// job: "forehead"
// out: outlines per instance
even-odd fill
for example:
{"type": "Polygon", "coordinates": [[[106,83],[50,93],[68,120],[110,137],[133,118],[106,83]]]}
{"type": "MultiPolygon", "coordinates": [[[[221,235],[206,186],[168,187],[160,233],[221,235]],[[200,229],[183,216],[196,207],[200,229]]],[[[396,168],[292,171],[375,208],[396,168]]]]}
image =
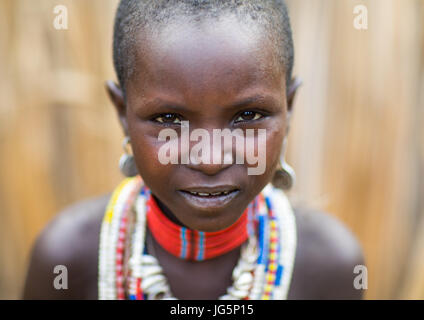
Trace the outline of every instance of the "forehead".
{"type": "Polygon", "coordinates": [[[226,97],[235,98],[251,91],[266,93],[274,95],[285,95],[285,79],[268,39],[264,35],[263,30],[256,26],[243,23],[232,17],[226,17],[218,20],[212,19],[200,22],[170,23],[155,30],[140,33],[140,45],[136,47],[135,71],[128,84],[129,92],[132,88],[147,95],[156,91],[168,92],[179,95],[183,99],[222,99],[226,97]]]}

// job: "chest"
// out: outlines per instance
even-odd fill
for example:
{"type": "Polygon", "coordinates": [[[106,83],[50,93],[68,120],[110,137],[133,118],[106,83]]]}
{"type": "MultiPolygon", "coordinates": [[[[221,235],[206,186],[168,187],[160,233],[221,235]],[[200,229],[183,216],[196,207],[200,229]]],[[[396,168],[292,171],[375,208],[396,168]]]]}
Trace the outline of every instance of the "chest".
{"type": "Polygon", "coordinates": [[[148,252],[157,258],[169,283],[173,295],[179,299],[206,299],[215,300],[226,293],[227,289],[232,283],[232,273],[240,255],[240,248],[237,248],[223,255],[213,259],[202,261],[189,261],[178,258],[168,253],[159,245],[155,241],[149,233],[146,239],[146,243],[148,252]]]}

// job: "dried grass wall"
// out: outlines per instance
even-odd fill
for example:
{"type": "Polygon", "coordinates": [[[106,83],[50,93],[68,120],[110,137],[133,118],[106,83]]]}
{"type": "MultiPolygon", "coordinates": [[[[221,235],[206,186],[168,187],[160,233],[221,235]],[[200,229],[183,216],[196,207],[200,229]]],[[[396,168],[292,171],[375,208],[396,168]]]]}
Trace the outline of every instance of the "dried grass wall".
{"type": "MultiPolygon", "coordinates": [[[[423,185],[424,153],[424,33],[424,0],[289,0],[296,50],[296,72],[304,82],[297,99],[289,142],[288,159],[297,171],[298,182],[291,195],[295,202],[308,204],[330,212],[346,223],[358,237],[364,249],[369,273],[367,298],[424,298],[424,189],[423,185]],[[368,30],[356,30],[353,26],[353,7],[364,3],[368,9],[368,30]]],[[[114,111],[106,98],[102,81],[114,77],[111,56],[112,26],[117,0],[39,0],[0,0],[0,298],[18,298],[23,284],[29,251],[36,236],[49,220],[63,207],[78,200],[111,191],[121,178],[117,165],[121,150],[120,144],[122,136],[114,111]],[[53,29],[53,9],[58,3],[68,7],[69,29],[60,31],[53,29]]]]}

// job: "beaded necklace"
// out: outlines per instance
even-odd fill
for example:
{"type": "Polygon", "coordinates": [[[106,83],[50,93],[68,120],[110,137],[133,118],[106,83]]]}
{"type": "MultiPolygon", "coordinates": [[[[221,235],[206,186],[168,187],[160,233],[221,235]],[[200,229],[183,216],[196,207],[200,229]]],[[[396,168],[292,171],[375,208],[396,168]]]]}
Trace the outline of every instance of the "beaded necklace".
{"type": "Polygon", "coordinates": [[[158,206],[154,198],[150,195],[147,201],[147,212],[146,214],[148,227],[156,241],[167,251],[177,257],[187,260],[201,261],[222,255],[238,247],[248,239],[248,230],[247,225],[254,222],[247,219],[251,216],[252,205],[250,205],[236,222],[226,229],[216,232],[203,232],[182,227],[172,222],[161,210],[158,206]]]}
{"type": "MultiPolygon", "coordinates": [[[[195,245],[194,255],[189,256],[184,254],[184,242],[178,241],[178,245],[166,246],[159,242],[166,250],[182,258],[197,260],[209,259],[242,245],[240,259],[232,274],[233,284],[220,299],[286,299],[289,288],[294,260],[296,245],[296,230],[295,219],[290,204],[282,191],[268,185],[252,202],[236,223],[219,233],[194,233],[195,245]],[[236,230],[239,235],[236,241],[228,241],[228,246],[218,242],[220,250],[212,250],[216,245],[209,248],[211,253],[207,254],[208,248],[204,241],[206,234],[220,240],[231,239],[224,236],[236,230]]],[[[150,193],[149,189],[144,186],[140,176],[126,178],[114,191],[106,209],[100,236],[99,263],[99,299],[131,299],[135,300],[152,299],[174,299],[167,281],[157,260],[146,252],[145,243],[146,223],[150,231],[155,230],[155,225],[162,222],[171,228],[176,226],[160,211],[150,193]]],[[[156,240],[161,237],[156,231],[156,240]]],[[[182,234],[181,226],[179,230],[173,230],[182,234]]]]}

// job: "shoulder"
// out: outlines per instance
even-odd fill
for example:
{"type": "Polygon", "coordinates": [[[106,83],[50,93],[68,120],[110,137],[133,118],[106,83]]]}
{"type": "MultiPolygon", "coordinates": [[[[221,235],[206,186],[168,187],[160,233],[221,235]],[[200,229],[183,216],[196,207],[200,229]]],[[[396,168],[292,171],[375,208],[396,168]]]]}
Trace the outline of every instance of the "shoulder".
{"type": "Polygon", "coordinates": [[[67,207],[56,215],[44,229],[35,241],[32,252],[23,295],[23,299],[57,299],[84,298],[93,295],[88,293],[86,284],[97,280],[97,255],[100,229],[102,218],[111,194],[107,194],[78,202],[67,207]],[[55,270],[57,266],[65,266],[68,280],[67,289],[58,290],[53,287],[54,280],[58,275],[58,270],[63,270],[63,267],[55,270]]]}
{"type": "Polygon", "coordinates": [[[354,279],[358,275],[354,273],[355,266],[364,264],[363,256],[361,247],[354,235],[341,221],[327,213],[315,210],[304,208],[296,208],[295,211],[297,230],[297,249],[290,293],[290,298],[323,299],[360,299],[362,296],[362,290],[355,289],[354,284],[354,279]]]}

